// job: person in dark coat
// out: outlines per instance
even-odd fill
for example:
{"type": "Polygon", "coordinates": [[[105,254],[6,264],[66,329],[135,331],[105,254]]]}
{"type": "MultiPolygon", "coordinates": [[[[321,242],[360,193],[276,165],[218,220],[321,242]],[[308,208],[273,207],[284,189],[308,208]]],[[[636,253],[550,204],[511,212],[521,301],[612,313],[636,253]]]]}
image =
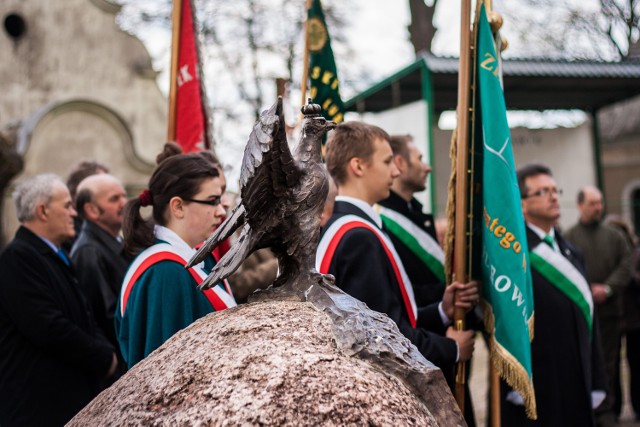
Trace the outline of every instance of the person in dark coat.
{"type": "MultiPolygon", "coordinates": [[[[626,358],[628,366],[628,375],[624,379],[628,384],[630,399],[636,421],[640,421],[640,247],[637,243],[638,239],[629,223],[616,214],[608,214],[603,222],[621,231],[632,250],[632,258],[633,276],[624,291],[623,302],[623,326],[622,330],[624,334],[626,351],[626,358]]],[[[619,416],[622,411],[623,395],[620,372],[620,358],[616,370],[614,391],[615,395],[615,413],[619,416]]]]}
{"type": "Polygon", "coordinates": [[[103,333],[116,350],[119,361],[118,370],[111,380],[115,382],[126,370],[126,364],[120,353],[114,325],[114,315],[124,277],[132,258],[125,253],[120,232],[122,227],[124,206],[127,200],[124,188],[119,180],[111,175],[102,173],[87,177],[78,185],[76,199],[76,209],[83,222],[80,233],[72,248],[71,257],[76,269],[81,289],[91,307],[97,323],[103,333]]]}
{"type": "MultiPolygon", "coordinates": [[[[82,160],[73,167],[68,176],[66,181],[66,185],[69,190],[72,200],[75,205],[77,190],[80,182],[86,178],[92,175],[105,173],[109,173],[109,168],[105,165],[96,161],[88,160],[82,160]]],[[[83,220],[79,215],[74,218],[74,229],[76,233],[74,237],[63,242],[62,247],[65,251],[70,252],[74,243],[76,238],[79,236],[83,220]]]]}
{"type": "Polygon", "coordinates": [[[620,357],[620,351],[624,317],[624,297],[632,276],[632,254],[631,247],[622,233],[617,229],[603,222],[604,202],[602,193],[598,188],[588,185],[581,188],[577,196],[577,204],[580,220],[563,234],[581,253],[585,262],[586,276],[589,281],[594,301],[598,309],[598,322],[602,335],[602,347],[607,369],[610,393],[602,404],[596,410],[597,426],[602,427],[613,427],[617,425],[616,400],[615,386],[620,357]]]}
{"type": "Polygon", "coordinates": [[[594,318],[594,305],[581,257],[574,247],[563,238],[555,228],[560,216],[557,187],[549,169],[542,165],[527,165],[518,170],[518,180],[521,193],[523,213],[526,223],[528,245],[531,253],[533,292],[535,308],[534,337],[531,344],[532,358],[532,372],[538,416],[536,422],[526,418],[522,397],[503,383],[501,396],[502,426],[586,427],[595,425],[594,409],[604,400],[606,383],[605,367],[601,349],[598,325],[594,318]]]}
{"type": "Polygon", "coordinates": [[[473,331],[456,331],[448,326],[453,313],[453,291],[459,289],[461,297],[460,306],[469,309],[479,298],[477,283],[464,284],[454,283],[445,295],[442,303],[420,308],[416,306],[411,285],[403,266],[390,240],[383,230],[381,219],[374,211],[372,205],[388,196],[390,187],[398,172],[393,162],[388,133],[378,127],[356,122],[348,122],[339,125],[330,135],[327,143],[326,160],[328,170],[338,187],[333,214],[323,228],[317,256],[316,268],[323,274],[329,273],[335,276],[337,286],[352,296],[364,302],[373,310],[386,314],[397,324],[399,329],[429,361],[441,368],[446,377],[451,375],[456,360],[469,360],[473,351],[473,331]]]}
{"type": "Polygon", "coordinates": [[[388,197],[379,202],[381,208],[379,212],[388,230],[389,235],[401,259],[413,286],[417,306],[426,306],[441,300],[445,289],[444,264],[444,254],[436,237],[433,216],[423,212],[423,205],[414,197],[414,193],[426,190],[426,180],[431,170],[430,166],[422,160],[422,155],[414,143],[411,135],[392,135],[389,140],[394,156],[394,162],[399,171],[399,176],[394,180],[388,197]]]}
{"type": "Polygon", "coordinates": [[[0,254],[0,338],[0,423],[3,427],[20,426],[62,426],[97,394],[100,380],[113,374],[117,365],[117,359],[113,349],[97,329],[89,309],[79,289],[74,268],[60,246],[67,239],[74,236],[73,219],[76,215],[68,190],[62,181],[53,174],[37,175],[19,185],[14,194],[16,208],[21,225],[14,239],[0,254]]]}
{"type": "MultiPolygon", "coordinates": [[[[430,165],[425,162],[411,135],[391,135],[389,141],[393,154],[394,162],[400,174],[393,182],[389,196],[374,207],[381,217],[386,230],[404,266],[412,285],[417,307],[424,307],[442,301],[445,289],[445,273],[444,264],[445,256],[437,237],[433,215],[425,213],[422,204],[415,198],[415,193],[426,190],[427,177],[431,171],[430,165]]],[[[467,381],[464,416],[469,427],[475,427],[474,412],[467,381]]],[[[468,329],[482,330],[482,320],[472,312],[466,318],[468,329]]],[[[466,370],[467,380],[471,372],[470,360],[466,370]]],[[[452,378],[449,384],[452,390],[455,385],[452,378]]]]}

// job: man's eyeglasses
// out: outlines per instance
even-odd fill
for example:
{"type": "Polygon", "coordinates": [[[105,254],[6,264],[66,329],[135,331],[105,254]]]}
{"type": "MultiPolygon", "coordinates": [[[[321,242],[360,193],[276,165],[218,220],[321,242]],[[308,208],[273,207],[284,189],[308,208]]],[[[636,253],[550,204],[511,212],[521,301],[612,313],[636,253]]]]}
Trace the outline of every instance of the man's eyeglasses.
{"type": "Polygon", "coordinates": [[[555,188],[543,188],[535,192],[522,196],[522,199],[525,199],[533,197],[545,197],[551,195],[557,195],[559,196],[563,194],[563,193],[562,189],[560,189],[553,187],[555,188]]]}
{"type": "Polygon", "coordinates": [[[185,198],[181,198],[185,201],[214,206],[218,206],[221,202],[221,197],[223,196],[217,196],[213,199],[209,200],[201,200],[185,198]]]}

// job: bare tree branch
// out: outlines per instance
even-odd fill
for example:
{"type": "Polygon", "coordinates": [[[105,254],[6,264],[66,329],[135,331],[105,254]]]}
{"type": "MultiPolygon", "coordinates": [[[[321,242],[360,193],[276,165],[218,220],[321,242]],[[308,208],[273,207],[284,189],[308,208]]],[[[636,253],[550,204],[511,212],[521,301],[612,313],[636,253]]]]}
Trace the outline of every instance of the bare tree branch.
{"type": "Polygon", "coordinates": [[[433,22],[437,0],[433,0],[430,6],[425,3],[425,0],[409,0],[409,5],[411,17],[411,22],[408,28],[410,35],[410,40],[414,48],[415,53],[418,54],[421,52],[431,52],[431,45],[437,29],[433,22]]]}
{"type": "Polygon", "coordinates": [[[554,56],[608,60],[622,60],[628,56],[631,46],[638,43],[640,18],[640,2],[636,0],[600,0],[596,10],[586,5],[569,0],[531,0],[525,3],[502,0],[496,0],[499,5],[495,7],[516,24],[513,26],[525,29],[517,32],[518,40],[522,46],[535,48],[536,43],[543,43],[540,51],[545,52],[545,56],[554,56]]]}

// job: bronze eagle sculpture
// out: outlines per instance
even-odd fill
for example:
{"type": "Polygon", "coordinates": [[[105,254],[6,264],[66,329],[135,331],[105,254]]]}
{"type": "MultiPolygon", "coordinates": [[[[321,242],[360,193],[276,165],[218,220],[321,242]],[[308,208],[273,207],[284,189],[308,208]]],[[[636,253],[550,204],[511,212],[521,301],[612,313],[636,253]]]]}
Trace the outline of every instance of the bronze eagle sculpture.
{"type": "Polygon", "coordinates": [[[328,174],[322,162],[322,139],[326,132],[335,127],[335,123],[327,120],[320,115],[321,106],[309,103],[301,109],[304,115],[301,135],[293,156],[287,141],[281,97],[270,109],[262,112],[250,135],[244,152],[240,178],[241,201],[232,211],[228,217],[199,249],[188,264],[187,268],[199,263],[220,243],[242,227],[240,236],[227,253],[222,257],[202,284],[199,289],[210,288],[216,283],[232,274],[251,253],[261,248],[270,248],[277,258],[279,265],[279,274],[272,286],[293,285],[303,276],[305,281],[324,278],[315,269],[315,256],[320,233],[320,218],[328,192],[328,174]]]}

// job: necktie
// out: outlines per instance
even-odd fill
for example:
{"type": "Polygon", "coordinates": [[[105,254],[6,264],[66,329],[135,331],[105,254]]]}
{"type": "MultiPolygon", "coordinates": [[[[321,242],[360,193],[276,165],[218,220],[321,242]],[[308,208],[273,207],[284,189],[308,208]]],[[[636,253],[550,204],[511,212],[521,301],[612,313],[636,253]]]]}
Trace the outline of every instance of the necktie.
{"type": "Polygon", "coordinates": [[[545,235],[545,238],[544,236],[543,241],[547,244],[555,251],[554,238],[550,235],[545,235]]]}
{"type": "Polygon", "coordinates": [[[70,266],[70,262],[68,258],[62,249],[58,249],[57,254],[67,266],[70,266]]]}

